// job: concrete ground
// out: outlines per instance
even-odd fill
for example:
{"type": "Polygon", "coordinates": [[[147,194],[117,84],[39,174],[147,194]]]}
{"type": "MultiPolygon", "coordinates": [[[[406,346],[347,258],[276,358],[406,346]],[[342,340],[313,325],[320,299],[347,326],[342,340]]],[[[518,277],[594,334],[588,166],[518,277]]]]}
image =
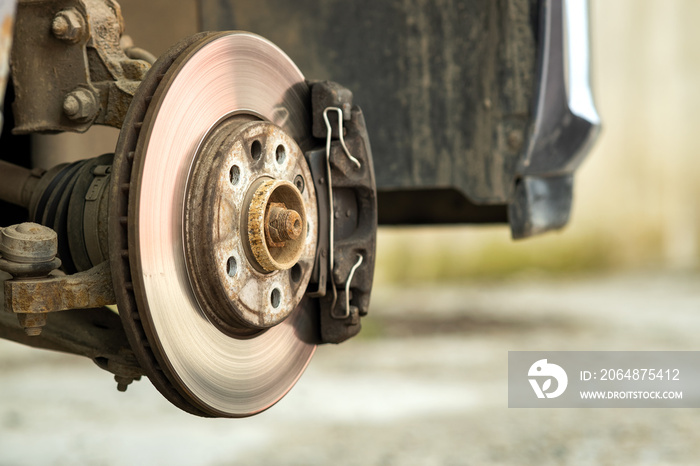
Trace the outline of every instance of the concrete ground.
{"type": "Polygon", "coordinates": [[[700,274],[624,274],[568,282],[526,278],[502,283],[435,287],[375,287],[372,314],[367,320],[365,336],[338,346],[320,348],[305,375],[285,399],[266,413],[244,420],[200,419],[183,413],[164,400],[146,379],[131,386],[126,393],[118,393],[110,376],[82,358],[25,348],[10,342],[0,341],[0,465],[206,465],[253,464],[330,465],[596,464],[696,464],[699,452],[700,411],[692,409],[508,409],[506,379],[508,350],[697,350],[700,346],[700,274]]]}

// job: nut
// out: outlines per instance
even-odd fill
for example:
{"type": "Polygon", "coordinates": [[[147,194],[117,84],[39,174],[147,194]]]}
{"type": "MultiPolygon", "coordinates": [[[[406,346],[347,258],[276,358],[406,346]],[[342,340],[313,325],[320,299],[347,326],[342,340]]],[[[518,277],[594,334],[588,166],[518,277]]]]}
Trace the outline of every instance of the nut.
{"type": "Polygon", "coordinates": [[[96,97],[93,92],[88,89],[82,88],[77,88],[66,95],[63,104],[63,110],[65,114],[69,119],[77,121],[88,121],[94,119],[97,115],[99,108],[96,97]]]}
{"type": "Polygon", "coordinates": [[[248,218],[247,229],[250,248],[256,262],[267,272],[290,269],[299,259],[303,251],[306,234],[306,214],[303,197],[294,184],[284,180],[268,180],[256,187],[248,208],[248,218]]]}
{"type": "MultiPolygon", "coordinates": [[[[0,252],[3,256],[0,260],[0,269],[10,273],[15,280],[46,276],[51,271],[59,267],[62,262],[56,257],[58,241],[56,232],[50,228],[34,223],[28,222],[10,226],[0,230],[0,252]]],[[[46,323],[46,315],[42,313],[16,313],[18,320],[28,336],[37,336],[41,334],[42,328],[46,323]]]]}
{"type": "Polygon", "coordinates": [[[285,241],[298,239],[302,232],[302,225],[301,216],[296,211],[289,209],[282,203],[271,203],[268,211],[265,228],[266,228],[266,237],[268,241],[268,246],[275,247],[284,247],[285,241]]]}
{"type": "Polygon", "coordinates": [[[20,324],[23,328],[27,336],[39,336],[42,331],[42,327],[46,325],[47,321],[46,314],[28,313],[20,313],[22,314],[17,314],[18,320],[20,324]]]}
{"type": "Polygon", "coordinates": [[[85,28],[85,21],[82,15],[74,8],[71,8],[60,11],[54,18],[52,24],[52,32],[56,38],[71,43],[79,43],[84,34],[85,28]]]}
{"type": "Polygon", "coordinates": [[[117,383],[117,390],[121,392],[125,392],[130,384],[136,380],[138,380],[136,378],[117,375],[116,374],[114,378],[117,383]]]}

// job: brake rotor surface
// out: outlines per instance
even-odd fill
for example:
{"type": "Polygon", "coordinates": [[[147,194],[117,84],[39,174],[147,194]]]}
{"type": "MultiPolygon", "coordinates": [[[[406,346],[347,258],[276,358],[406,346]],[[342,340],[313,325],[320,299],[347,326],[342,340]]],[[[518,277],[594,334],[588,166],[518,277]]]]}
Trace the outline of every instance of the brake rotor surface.
{"type": "MultiPolygon", "coordinates": [[[[128,261],[133,284],[132,302],[138,310],[138,316],[126,326],[133,346],[142,327],[155,361],[145,361],[144,350],[140,359],[146,370],[153,366],[149,377],[159,390],[178,406],[191,412],[212,416],[239,417],[255,414],[271,406],[288,392],[303,372],[314,352],[317,331],[315,322],[300,305],[283,322],[252,335],[235,336],[213,324],[198,302],[188,272],[184,240],[184,213],[188,180],[197,154],[209,132],[228,117],[243,114],[277,125],[303,148],[311,136],[309,89],[296,65],[276,46],[256,35],[236,32],[204,35],[180,53],[162,74],[160,83],[150,99],[141,125],[133,137],[135,144],[128,190],[128,241],[128,261]]],[[[308,253],[316,248],[316,211],[311,215],[308,253]]],[[[127,134],[116,150],[127,152],[129,144],[127,134]]],[[[125,297],[120,304],[120,314],[131,305],[125,297]]]]}

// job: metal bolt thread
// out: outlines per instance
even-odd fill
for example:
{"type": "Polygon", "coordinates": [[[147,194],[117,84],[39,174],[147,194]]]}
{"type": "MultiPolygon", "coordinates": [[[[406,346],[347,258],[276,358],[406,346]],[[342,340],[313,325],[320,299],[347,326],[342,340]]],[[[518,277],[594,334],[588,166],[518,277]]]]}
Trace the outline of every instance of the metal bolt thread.
{"type": "Polygon", "coordinates": [[[42,332],[42,328],[40,327],[26,327],[28,328],[24,328],[25,334],[29,336],[39,336],[42,332]]]}
{"type": "Polygon", "coordinates": [[[283,207],[273,206],[270,207],[267,226],[271,240],[276,243],[282,243],[289,240],[296,240],[301,235],[303,228],[301,217],[296,211],[283,207]]]}

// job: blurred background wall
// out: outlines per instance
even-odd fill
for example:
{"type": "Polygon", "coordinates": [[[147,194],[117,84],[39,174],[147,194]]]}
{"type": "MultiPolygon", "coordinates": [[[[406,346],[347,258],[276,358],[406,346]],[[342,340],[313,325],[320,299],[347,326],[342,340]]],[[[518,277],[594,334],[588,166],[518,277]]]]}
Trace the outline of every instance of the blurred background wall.
{"type": "Polygon", "coordinates": [[[656,1],[652,0],[591,0],[591,13],[593,87],[603,126],[599,140],[576,174],[574,206],[570,223],[563,231],[513,243],[506,227],[469,227],[414,229],[385,229],[380,233],[378,279],[393,282],[416,282],[439,279],[455,280],[502,277],[535,272],[556,275],[588,273],[625,269],[692,269],[698,266],[700,167],[698,136],[700,132],[700,30],[696,25],[700,14],[700,2],[693,0],[656,1]]]}
{"type": "MultiPolygon", "coordinates": [[[[700,170],[696,137],[700,131],[700,93],[698,86],[700,75],[700,2],[693,0],[660,1],[656,0],[591,0],[591,19],[594,91],[604,127],[596,145],[576,175],[574,207],[570,224],[563,231],[514,243],[506,226],[481,227],[384,228],[379,233],[377,281],[401,283],[438,280],[493,279],[534,272],[558,276],[624,269],[692,269],[698,267],[700,230],[698,174],[700,170]]],[[[121,0],[127,33],[140,45],[159,55],[173,43],[197,30],[197,12],[194,0],[180,2],[121,0]]],[[[98,127],[89,130],[90,137],[78,135],[39,136],[38,165],[51,166],[59,159],[80,159],[113,150],[118,133],[115,129],[98,127]]]]}

